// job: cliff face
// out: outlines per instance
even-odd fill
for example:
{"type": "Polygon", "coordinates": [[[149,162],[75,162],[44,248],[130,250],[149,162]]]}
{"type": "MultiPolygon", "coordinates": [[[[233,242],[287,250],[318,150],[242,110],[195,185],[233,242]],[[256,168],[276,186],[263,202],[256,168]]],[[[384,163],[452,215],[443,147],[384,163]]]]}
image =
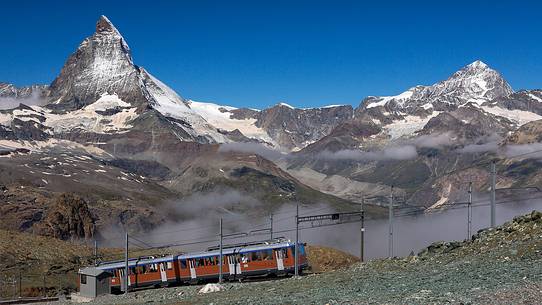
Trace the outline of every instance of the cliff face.
{"type": "Polygon", "coordinates": [[[75,238],[92,238],[95,233],[95,221],[91,213],[85,200],[78,196],[73,194],[66,193],[57,197],[54,203],[46,212],[42,221],[36,225],[35,231],[41,235],[50,236],[64,240],[75,238]]]}

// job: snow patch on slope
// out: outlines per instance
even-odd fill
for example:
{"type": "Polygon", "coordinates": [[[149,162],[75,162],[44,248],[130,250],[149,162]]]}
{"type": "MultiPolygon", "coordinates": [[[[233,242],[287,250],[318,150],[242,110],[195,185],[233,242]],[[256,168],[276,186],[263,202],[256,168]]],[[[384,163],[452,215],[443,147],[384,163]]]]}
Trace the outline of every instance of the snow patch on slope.
{"type": "Polygon", "coordinates": [[[266,142],[274,143],[274,142],[265,130],[256,126],[255,124],[257,120],[252,118],[245,119],[241,120],[232,118],[231,110],[235,110],[238,108],[227,106],[223,106],[212,103],[192,101],[191,99],[189,102],[191,109],[204,118],[209,123],[219,128],[229,131],[237,129],[247,137],[262,140],[266,142]]]}
{"type": "MultiPolygon", "coordinates": [[[[54,114],[47,110],[44,115],[46,119],[43,125],[53,128],[55,133],[67,132],[72,130],[77,129],[99,133],[122,132],[127,132],[132,126],[128,123],[137,117],[136,108],[118,98],[117,95],[103,94],[97,101],[92,104],[88,105],[81,109],[63,114],[54,114]],[[119,111],[111,115],[99,113],[96,111],[103,111],[117,109],[119,111]]],[[[38,111],[43,109],[39,109],[35,106],[32,108],[38,111]]]]}
{"type": "Polygon", "coordinates": [[[0,124],[10,126],[14,119],[18,119],[24,121],[31,121],[52,128],[54,133],[62,133],[76,130],[80,130],[97,133],[125,132],[131,128],[130,122],[137,117],[136,108],[121,100],[117,95],[103,94],[97,101],[78,110],[61,114],[53,113],[48,109],[37,106],[31,106],[30,109],[16,109],[9,113],[0,114],[0,124]],[[111,114],[103,113],[109,110],[113,110],[111,114]]]}
{"type": "Polygon", "coordinates": [[[404,103],[404,101],[408,99],[412,96],[413,92],[412,89],[410,89],[398,95],[392,96],[386,96],[378,97],[382,99],[376,102],[372,102],[367,105],[366,108],[372,108],[386,105],[389,101],[394,100],[400,104],[404,103]]]}
{"type": "Polygon", "coordinates": [[[497,106],[493,107],[485,106],[481,106],[482,109],[487,112],[499,116],[504,117],[511,120],[515,122],[519,125],[525,124],[529,122],[542,119],[542,116],[532,112],[520,110],[511,110],[503,108],[497,106]]]}
{"type": "Polygon", "coordinates": [[[391,137],[392,140],[399,138],[403,136],[412,136],[416,132],[422,129],[427,123],[430,119],[438,115],[441,112],[435,111],[429,116],[424,117],[409,115],[405,116],[403,120],[397,120],[391,123],[386,125],[384,128],[391,137]]]}

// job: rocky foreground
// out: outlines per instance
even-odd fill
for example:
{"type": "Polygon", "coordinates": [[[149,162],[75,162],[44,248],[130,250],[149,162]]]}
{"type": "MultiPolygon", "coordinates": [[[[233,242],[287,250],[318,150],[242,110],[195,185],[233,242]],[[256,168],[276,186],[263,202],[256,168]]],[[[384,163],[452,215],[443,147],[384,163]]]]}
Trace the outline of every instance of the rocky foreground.
{"type": "Polygon", "coordinates": [[[172,304],[386,304],[538,304],[542,298],[542,212],[533,212],[525,216],[518,217],[500,227],[479,232],[468,241],[434,243],[417,255],[403,258],[376,260],[366,263],[359,263],[342,270],[321,274],[271,281],[244,283],[225,283],[223,291],[199,295],[200,286],[191,286],[146,290],[131,293],[126,296],[108,296],[99,298],[94,301],[100,304],[136,304],[149,303],[172,304]]]}

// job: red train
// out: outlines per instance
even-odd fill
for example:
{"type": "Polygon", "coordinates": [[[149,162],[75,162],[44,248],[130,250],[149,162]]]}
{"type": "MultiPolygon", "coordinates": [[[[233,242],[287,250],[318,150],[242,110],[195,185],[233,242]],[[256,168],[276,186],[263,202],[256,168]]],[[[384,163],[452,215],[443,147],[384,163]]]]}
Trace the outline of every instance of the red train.
{"type": "MultiPolygon", "coordinates": [[[[130,259],[128,263],[129,269],[128,283],[130,288],[158,285],[189,283],[195,283],[203,281],[218,281],[219,275],[219,250],[215,249],[203,252],[173,255],[156,258],[150,258],[130,259]]],[[[295,270],[294,254],[295,243],[288,241],[281,240],[277,241],[246,245],[240,245],[223,248],[223,280],[240,280],[251,276],[282,275],[293,274],[295,270]]],[[[110,283],[112,291],[124,290],[125,261],[121,261],[100,263],[97,268],[111,273],[110,283]]],[[[305,251],[304,244],[300,243],[298,246],[299,254],[298,267],[300,272],[308,266],[305,251]]]]}

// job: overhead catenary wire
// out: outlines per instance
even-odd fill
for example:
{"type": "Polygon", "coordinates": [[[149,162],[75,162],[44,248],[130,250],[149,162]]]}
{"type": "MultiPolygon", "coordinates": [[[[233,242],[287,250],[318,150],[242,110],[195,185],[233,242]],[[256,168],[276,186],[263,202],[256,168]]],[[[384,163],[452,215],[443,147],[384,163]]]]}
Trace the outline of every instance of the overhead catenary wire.
{"type": "MultiPolygon", "coordinates": [[[[136,238],[151,237],[158,234],[162,235],[183,232],[189,232],[193,231],[206,230],[216,228],[216,225],[208,225],[206,226],[202,226],[183,228],[179,228],[174,230],[162,231],[151,231],[152,235],[148,233],[144,234],[138,234],[136,238]]],[[[267,214],[255,213],[248,213],[239,215],[240,219],[242,217],[244,218],[252,216],[256,216],[265,217],[267,214]]],[[[332,208],[329,206],[321,208],[316,208],[307,210],[303,213],[316,212],[322,210],[332,208]]],[[[292,212],[291,210],[275,212],[272,214],[276,215],[285,214],[295,212],[295,207],[292,212]]],[[[232,219],[232,220],[222,222],[226,224],[238,223],[240,221],[232,219]]],[[[291,217],[284,217],[282,218],[274,219],[275,222],[280,222],[291,217]]],[[[114,238],[108,238],[109,241],[120,240],[124,237],[116,237],[114,238]]],[[[257,228],[268,224],[263,224],[253,227],[257,228]]],[[[129,238],[134,238],[131,234],[129,238]]]]}

